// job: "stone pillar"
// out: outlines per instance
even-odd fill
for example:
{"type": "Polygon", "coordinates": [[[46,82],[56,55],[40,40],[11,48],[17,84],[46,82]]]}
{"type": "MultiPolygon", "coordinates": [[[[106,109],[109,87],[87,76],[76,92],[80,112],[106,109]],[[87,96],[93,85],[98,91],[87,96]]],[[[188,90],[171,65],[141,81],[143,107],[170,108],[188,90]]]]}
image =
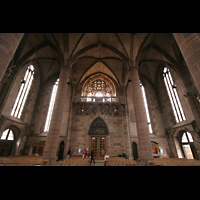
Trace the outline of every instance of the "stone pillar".
{"type": "Polygon", "coordinates": [[[11,60],[12,59],[15,52],[24,34],[25,33],[0,33],[0,81],[1,81],[11,60]]]}
{"type": "Polygon", "coordinates": [[[69,71],[70,71],[68,67],[62,67],[60,70],[59,82],[57,92],[56,98],[52,115],[51,123],[50,126],[46,141],[45,147],[43,155],[43,159],[49,159],[49,164],[52,165],[53,165],[56,160],[56,156],[58,147],[58,144],[61,126],[63,113],[64,105],[64,104],[66,100],[67,83],[69,76],[69,71]]]}
{"type": "Polygon", "coordinates": [[[184,58],[190,71],[198,90],[200,93],[200,33],[175,33],[173,34],[181,51],[184,58]]]}
{"type": "Polygon", "coordinates": [[[138,138],[138,147],[140,160],[142,164],[146,164],[147,159],[148,160],[152,160],[153,158],[153,153],[150,138],[149,133],[147,120],[144,103],[141,89],[140,85],[139,78],[138,68],[134,67],[130,69],[130,77],[132,81],[133,100],[135,113],[136,123],[138,138]]]}

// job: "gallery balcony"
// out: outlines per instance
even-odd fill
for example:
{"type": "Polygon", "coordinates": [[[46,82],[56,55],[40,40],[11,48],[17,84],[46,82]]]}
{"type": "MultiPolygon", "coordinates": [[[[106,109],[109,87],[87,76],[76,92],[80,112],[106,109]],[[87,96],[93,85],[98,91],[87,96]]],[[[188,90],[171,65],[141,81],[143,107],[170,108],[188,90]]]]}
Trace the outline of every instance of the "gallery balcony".
{"type": "Polygon", "coordinates": [[[76,97],[77,96],[73,97],[73,102],[82,102],[86,103],[84,102],[95,103],[95,102],[102,103],[121,103],[125,104],[125,97],[95,97],[89,96],[91,97],[86,96],[76,97]]]}

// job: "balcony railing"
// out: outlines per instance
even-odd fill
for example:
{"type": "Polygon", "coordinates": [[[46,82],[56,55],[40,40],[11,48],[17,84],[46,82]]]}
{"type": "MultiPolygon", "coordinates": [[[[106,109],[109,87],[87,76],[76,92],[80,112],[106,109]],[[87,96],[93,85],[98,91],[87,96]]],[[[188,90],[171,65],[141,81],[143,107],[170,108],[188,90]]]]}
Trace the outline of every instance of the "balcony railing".
{"type": "Polygon", "coordinates": [[[79,97],[73,97],[73,102],[91,102],[91,103],[95,102],[108,103],[117,102],[121,103],[125,103],[125,97],[94,97],[83,96],[79,97]]]}

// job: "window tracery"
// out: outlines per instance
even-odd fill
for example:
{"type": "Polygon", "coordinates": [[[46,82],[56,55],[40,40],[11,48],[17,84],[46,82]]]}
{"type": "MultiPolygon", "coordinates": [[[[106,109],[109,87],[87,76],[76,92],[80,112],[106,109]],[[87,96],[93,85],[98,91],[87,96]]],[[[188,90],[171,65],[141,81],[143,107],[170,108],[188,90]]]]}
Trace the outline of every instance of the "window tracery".
{"type": "Polygon", "coordinates": [[[104,81],[100,79],[98,79],[94,81],[86,88],[86,93],[87,95],[85,96],[95,96],[99,97],[106,96],[112,96],[112,90],[108,83],[107,83],[104,81]]]}
{"type": "Polygon", "coordinates": [[[1,140],[14,140],[14,134],[12,130],[10,129],[6,129],[3,133],[1,137],[1,140]]]}
{"type": "MultiPolygon", "coordinates": [[[[183,150],[186,158],[189,159],[194,159],[194,156],[192,151],[193,141],[194,143],[192,136],[189,132],[184,132],[181,139],[182,145],[183,150]]],[[[193,148],[194,150],[194,147],[193,148]]]]}
{"type": "Polygon", "coordinates": [[[164,67],[163,74],[163,76],[165,84],[170,100],[175,117],[177,123],[181,122],[182,121],[186,120],[185,114],[184,114],[182,106],[176,89],[176,85],[174,85],[174,82],[169,69],[166,67],[164,67]]]}
{"type": "Polygon", "coordinates": [[[34,78],[34,69],[33,65],[29,65],[27,69],[24,77],[21,81],[21,86],[16,99],[13,107],[11,112],[11,116],[13,116],[19,118],[20,118],[26,101],[27,97],[29,93],[30,88],[32,84],[32,82],[34,78]]]}

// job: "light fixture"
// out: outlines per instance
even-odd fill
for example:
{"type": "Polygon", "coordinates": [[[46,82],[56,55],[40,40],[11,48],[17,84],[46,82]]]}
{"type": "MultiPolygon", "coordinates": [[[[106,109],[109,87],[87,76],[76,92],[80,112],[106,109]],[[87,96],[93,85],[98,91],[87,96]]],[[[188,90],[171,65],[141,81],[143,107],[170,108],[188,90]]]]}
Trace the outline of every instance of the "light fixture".
{"type": "Polygon", "coordinates": [[[25,80],[23,78],[21,81],[22,84],[25,84],[25,80]]]}
{"type": "Polygon", "coordinates": [[[71,83],[71,82],[70,77],[67,83],[69,86],[71,83]]]}
{"type": "Polygon", "coordinates": [[[172,85],[172,88],[175,89],[178,87],[176,85],[172,85]]]}

